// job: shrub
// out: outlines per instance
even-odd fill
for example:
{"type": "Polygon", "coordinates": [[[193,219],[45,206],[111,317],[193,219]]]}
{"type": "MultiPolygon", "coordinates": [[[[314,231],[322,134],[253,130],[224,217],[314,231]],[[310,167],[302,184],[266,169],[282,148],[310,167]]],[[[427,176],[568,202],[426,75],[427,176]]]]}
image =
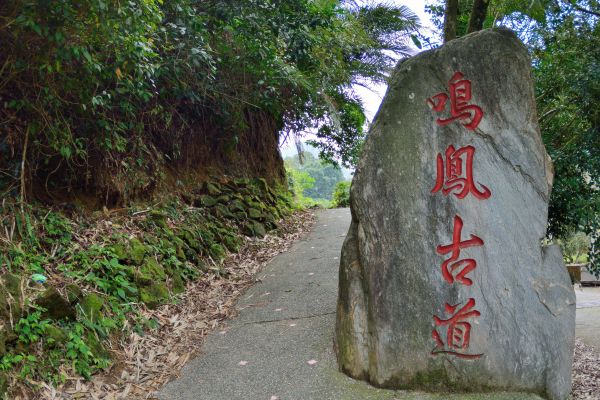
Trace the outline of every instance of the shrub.
{"type": "Polygon", "coordinates": [[[333,207],[350,207],[350,193],[351,181],[342,181],[344,182],[339,182],[336,186],[332,196],[333,198],[333,207]]]}

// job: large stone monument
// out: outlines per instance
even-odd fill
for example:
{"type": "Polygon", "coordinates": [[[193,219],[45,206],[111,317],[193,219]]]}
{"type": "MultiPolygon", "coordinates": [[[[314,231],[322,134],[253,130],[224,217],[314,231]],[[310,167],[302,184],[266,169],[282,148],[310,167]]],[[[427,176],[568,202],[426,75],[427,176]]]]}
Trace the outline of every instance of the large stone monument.
{"type": "Polygon", "coordinates": [[[365,144],[351,190],[352,222],[342,250],[336,332],[336,349],[340,368],[349,375],[381,387],[442,391],[515,391],[536,393],[547,399],[565,400],[570,392],[575,320],[575,296],[558,247],[542,245],[547,226],[547,211],[553,175],[552,166],[542,143],[538,125],[529,58],[525,47],[510,30],[496,29],[474,33],[402,62],[394,72],[387,92],[365,144]]]}

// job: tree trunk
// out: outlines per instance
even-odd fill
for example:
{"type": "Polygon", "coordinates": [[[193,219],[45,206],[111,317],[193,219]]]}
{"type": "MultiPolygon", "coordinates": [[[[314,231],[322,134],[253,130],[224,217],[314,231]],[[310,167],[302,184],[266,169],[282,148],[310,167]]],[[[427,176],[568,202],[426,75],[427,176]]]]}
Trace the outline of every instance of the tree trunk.
{"type": "Polygon", "coordinates": [[[444,43],[445,43],[456,38],[457,25],[458,5],[458,0],[446,0],[446,5],[444,17],[444,43]]]}
{"type": "Polygon", "coordinates": [[[481,30],[485,21],[489,4],[489,0],[475,0],[473,6],[471,14],[469,20],[467,33],[470,33],[481,30]]]}

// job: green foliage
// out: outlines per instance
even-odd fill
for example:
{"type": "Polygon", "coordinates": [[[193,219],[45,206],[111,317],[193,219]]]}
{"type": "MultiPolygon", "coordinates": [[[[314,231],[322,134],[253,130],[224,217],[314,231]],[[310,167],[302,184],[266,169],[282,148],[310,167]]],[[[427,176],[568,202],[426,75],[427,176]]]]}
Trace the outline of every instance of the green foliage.
{"type": "Polygon", "coordinates": [[[109,352],[104,348],[107,338],[157,328],[157,321],[145,319],[140,312],[140,303],[157,308],[185,289],[185,283],[204,274],[223,274],[222,264],[229,251],[237,251],[243,242],[243,229],[251,222],[252,235],[263,235],[277,228],[279,221],[291,211],[291,202],[286,192],[272,188],[263,180],[239,179],[223,183],[214,182],[196,190],[199,194],[187,204],[176,198],[155,209],[142,211],[138,216],[129,215],[109,220],[71,219],[58,211],[25,204],[24,210],[8,201],[2,203],[0,210],[0,252],[2,264],[10,266],[13,274],[0,276],[4,288],[3,296],[10,292],[3,304],[3,310],[11,312],[10,317],[4,311],[0,317],[1,370],[18,372],[21,379],[59,383],[67,377],[62,372],[71,370],[86,378],[109,365],[109,352]],[[202,206],[198,200],[212,191],[216,203],[224,209],[239,207],[240,218],[231,212],[225,216],[218,213],[216,205],[202,206]],[[68,314],[55,315],[35,304],[61,305],[73,311],[68,314]],[[51,278],[43,283],[36,283],[31,280],[32,271],[51,278]],[[13,331],[9,329],[11,316],[15,322],[13,331]]]}
{"type": "Polygon", "coordinates": [[[80,323],[76,323],[71,328],[68,334],[68,340],[65,346],[66,353],[65,354],[66,358],[71,361],[73,369],[84,378],[89,379],[94,370],[106,368],[109,364],[109,360],[100,354],[93,354],[89,341],[97,343],[97,339],[87,333],[84,326],[80,323]]]}
{"type": "Polygon", "coordinates": [[[300,163],[298,156],[289,157],[284,160],[287,170],[293,169],[299,172],[308,174],[313,181],[310,185],[302,188],[302,194],[307,197],[317,200],[322,199],[327,201],[331,200],[332,192],[336,184],[344,179],[341,169],[336,165],[329,162],[323,161],[313,155],[312,153],[305,151],[302,155],[302,163],[300,163]]]}
{"type": "Polygon", "coordinates": [[[351,181],[344,181],[337,184],[333,193],[333,199],[332,203],[333,207],[350,207],[350,193],[351,181]]]}
{"type": "Polygon", "coordinates": [[[75,248],[71,250],[59,268],[70,278],[91,284],[95,288],[107,294],[118,298],[124,301],[131,301],[136,298],[137,290],[132,281],[129,267],[120,263],[110,249],[105,246],[95,244],[84,250],[75,248]]]}
{"type": "MultiPolygon", "coordinates": [[[[529,23],[533,21],[544,23],[546,18],[546,10],[550,9],[554,4],[551,0],[536,0],[532,1],[510,0],[491,0],[488,7],[486,19],[484,21],[483,28],[490,28],[506,22],[505,19],[525,21],[529,23]]],[[[457,37],[464,36],[467,32],[468,24],[471,11],[473,7],[474,0],[459,0],[458,4],[457,27],[457,37]]],[[[435,27],[441,32],[443,28],[445,4],[444,0],[436,0],[425,6],[425,10],[431,16],[431,20],[435,27]]],[[[424,37],[426,42],[430,43],[430,38],[424,37]]]]}
{"type": "Polygon", "coordinates": [[[298,170],[291,165],[286,166],[286,170],[288,181],[288,185],[294,197],[295,204],[300,208],[307,207],[314,205],[314,200],[306,197],[304,194],[306,190],[311,189],[314,185],[315,179],[308,174],[308,172],[298,170]]]}
{"type": "Polygon", "coordinates": [[[589,251],[590,245],[590,240],[589,236],[582,232],[576,232],[576,233],[564,239],[559,241],[562,249],[564,258],[567,263],[574,263],[583,262],[587,257],[589,251]]]}
{"type": "MultiPolygon", "coordinates": [[[[554,165],[555,176],[549,210],[549,235],[567,240],[579,231],[589,235],[594,243],[600,235],[600,115],[599,111],[600,97],[600,26],[597,19],[570,6],[564,5],[547,11],[546,23],[537,26],[533,33],[529,33],[529,43],[533,57],[534,75],[536,82],[537,103],[543,140],[554,165]]],[[[597,249],[591,245],[589,254],[590,268],[595,274],[600,274],[600,262],[597,249]]],[[[576,1],[573,6],[587,7],[586,2],[576,1]]]]}
{"type": "Polygon", "coordinates": [[[0,5],[0,41],[4,46],[0,58],[0,96],[4,105],[0,110],[0,123],[8,128],[0,143],[0,190],[17,194],[21,176],[30,188],[51,194],[76,189],[101,196],[103,203],[121,202],[149,192],[162,178],[163,169],[193,161],[199,149],[218,158],[255,148],[256,144],[274,137],[280,132],[317,130],[324,157],[354,163],[363,137],[364,114],[360,102],[351,92],[351,84],[374,80],[382,83],[396,60],[390,52],[407,53],[405,41],[417,27],[417,18],[404,7],[373,5],[359,7],[335,0],[281,0],[201,1],[184,0],[111,3],[104,0],[76,1],[7,0],[0,5]]]}
{"type": "MultiPolygon", "coordinates": [[[[549,222],[548,235],[564,242],[580,231],[590,236],[591,244],[589,252],[590,270],[600,275],[600,250],[596,244],[600,237],[600,115],[599,111],[600,97],[600,28],[597,17],[600,13],[599,3],[579,0],[557,2],[545,1],[522,2],[511,0],[492,0],[490,5],[486,27],[502,24],[514,29],[530,50],[536,87],[536,98],[541,131],[545,146],[554,164],[555,174],[549,208],[549,222]]],[[[472,0],[460,1],[458,36],[463,34],[472,0]]],[[[428,8],[434,17],[434,23],[440,27],[443,20],[443,2],[438,2],[428,8]]]]}
{"type": "Polygon", "coordinates": [[[18,321],[15,327],[15,332],[18,336],[19,341],[24,344],[29,344],[37,342],[44,334],[50,322],[49,320],[41,320],[41,311],[35,311],[18,321]]]}

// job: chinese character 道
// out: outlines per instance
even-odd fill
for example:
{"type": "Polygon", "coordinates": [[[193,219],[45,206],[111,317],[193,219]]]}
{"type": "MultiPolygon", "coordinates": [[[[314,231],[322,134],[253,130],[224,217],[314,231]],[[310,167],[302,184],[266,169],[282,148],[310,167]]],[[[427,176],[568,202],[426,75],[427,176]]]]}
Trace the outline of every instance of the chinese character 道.
{"type": "MultiPolygon", "coordinates": [[[[431,193],[441,192],[445,196],[452,194],[460,200],[471,194],[479,200],[488,199],[491,195],[490,188],[474,180],[473,170],[475,147],[468,145],[457,149],[451,144],[443,154],[439,153],[436,160],[437,172],[436,181],[431,193]]],[[[469,354],[472,321],[482,315],[475,307],[475,299],[470,297],[464,305],[444,303],[445,319],[433,314],[434,324],[432,334],[436,347],[431,351],[431,355],[446,354],[466,359],[476,359],[484,354],[469,354]]],[[[427,104],[435,111],[439,113],[446,111],[446,103],[450,99],[450,118],[436,118],[436,123],[440,126],[444,126],[454,121],[458,121],[468,130],[475,130],[483,117],[482,108],[472,103],[471,82],[458,70],[449,81],[449,93],[439,93],[426,100],[427,104]]],[[[459,215],[454,215],[452,243],[437,246],[436,251],[441,256],[449,254],[449,258],[443,261],[441,265],[442,276],[447,283],[471,286],[474,282],[468,275],[478,267],[474,258],[461,258],[461,250],[471,247],[483,246],[484,242],[481,238],[472,234],[468,239],[462,240],[463,221],[459,215]]]]}
{"type": "Polygon", "coordinates": [[[432,332],[432,336],[436,343],[436,347],[432,352],[433,356],[440,353],[447,353],[464,358],[477,358],[482,356],[482,354],[468,354],[464,353],[469,349],[471,325],[467,320],[481,316],[480,312],[474,309],[475,305],[475,298],[470,298],[464,306],[457,311],[459,304],[453,305],[445,303],[445,312],[451,316],[447,319],[442,319],[434,315],[434,322],[437,327],[447,327],[445,337],[446,341],[444,343],[443,337],[438,331],[439,328],[435,328],[432,332]]]}

